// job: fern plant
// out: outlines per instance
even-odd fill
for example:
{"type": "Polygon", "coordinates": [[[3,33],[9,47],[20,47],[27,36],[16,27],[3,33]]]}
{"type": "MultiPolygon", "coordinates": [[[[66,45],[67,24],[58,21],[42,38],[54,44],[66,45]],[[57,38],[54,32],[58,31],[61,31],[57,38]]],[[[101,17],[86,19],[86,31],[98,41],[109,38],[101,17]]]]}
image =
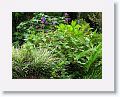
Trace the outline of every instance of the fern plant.
{"type": "Polygon", "coordinates": [[[95,49],[94,47],[94,51],[89,58],[88,62],[85,64],[85,67],[87,71],[88,71],[90,67],[92,64],[92,62],[93,64],[95,60],[96,60],[99,55],[100,53],[101,55],[102,49],[102,43],[100,43],[95,49]]]}

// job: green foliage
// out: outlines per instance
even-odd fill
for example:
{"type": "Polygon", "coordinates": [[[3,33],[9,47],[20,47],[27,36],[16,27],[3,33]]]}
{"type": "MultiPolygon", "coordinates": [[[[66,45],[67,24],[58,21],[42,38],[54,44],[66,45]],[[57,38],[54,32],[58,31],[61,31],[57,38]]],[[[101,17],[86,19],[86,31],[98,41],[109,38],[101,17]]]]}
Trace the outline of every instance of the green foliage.
{"type": "Polygon", "coordinates": [[[101,31],[96,28],[92,28],[90,23],[88,23],[83,19],[79,19],[79,24],[77,19],[73,21],[73,20],[69,23],[64,23],[64,21],[65,17],[55,16],[49,16],[43,13],[35,13],[32,15],[35,15],[31,19],[20,23],[17,27],[17,32],[13,33],[14,38],[13,45],[12,54],[13,74],[13,78],[37,78],[42,79],[40,78],[55,79],[101,79],[102,77],[102,35],[101,31]],[[46,24],[44,23],[49,22],[46,24]]]}
{"type": "Polygon", "coordinates": [[[92,63],[94,63],[94,62],[99,55],[100,53],[101,55],[102,48],[102,44],[100,43],[95,49],[89,58],[88,62],[85,64],[85,67],[87,70],[88,71],[92,63]]]}
{"type": "Polygon", "coordinates": [[[26,41],[28,41],[35,45],[37,47],[41,47],[46,48],[54,55],[58,58],[59,58],[59,62],[58,60],[57,63],[52,66],[52,77],[50,78],[83,78],[89,75],[86,75],[86,73],[88,74],[91,72],[93,72],[93,70],[90,70],[91,67],[94,63],[99,58],[98,64],[100,60],[101,62],[101,57],[100,59],[99,56],[101,53],[102,46],[101,43],[101,34],[98,34],[96,31],[92,32],[90,27],[88,23],[85,22],[81,25],[79,25],[75,22],[77,21],[73,21],[72,20],[71,25],[61,24],[57,27],[59,29],[54,32],[50,32],[45,34],[43,33],[38,33],[35,35],[31,34],[27,37],[26,41]],[[34,38],[31,38],[32,37],[34,38]]]}
{"type": "Polygon", "coordinates": [[[20,44],[20,45],[23,44],[24,40],[28,34],[31,34],[33,32],[38,33],[43,32],[47,33],[47,32],[56,30],[56,26],[60,23],[64,23],[64,17],[55,16],[57,17],[55,17],[46,15],[43,13],[34,13],[33,16],[34,17],[26,21],[21,22],[17,27],[16,26],[17,31],[13,33],[13,42],[16,42],[20,44]],[[45,18],[45,21],[44,22],[40,19],[45,18]]]}
{"type": "Polygon", "coordinates": [[[22,44],[21,48],[14,48],[13,46],[12,51],[12,63],[13,69],[12,67],[13,71],[13,78],[46,78],[50,76],[51,68],[50,68],[53,63],[56,60],[52,54],[51,56],[51,53],[46,49],[40,48],[40,47],[36,49],[31,43],[27,43],[23,45],[22,44]]]}

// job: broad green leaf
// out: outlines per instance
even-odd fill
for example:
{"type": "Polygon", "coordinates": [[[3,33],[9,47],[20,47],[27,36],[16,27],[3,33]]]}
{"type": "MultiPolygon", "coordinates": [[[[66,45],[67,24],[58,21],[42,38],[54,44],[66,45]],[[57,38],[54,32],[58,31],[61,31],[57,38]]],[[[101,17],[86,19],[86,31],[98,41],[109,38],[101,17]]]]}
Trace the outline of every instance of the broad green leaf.
{"type": "Polygon", "coordinates": [[[76,23],[76,21],[72,21],[71,23],[72,27],[75,27],[76,23]]]}
{"type": "Polygon", "coordinates": [[[94,50],[95,49],[89,49],[87,50],[82,52],[76,56],[76,58],[77,60],[84,56],[88,53],[94,50]]]}

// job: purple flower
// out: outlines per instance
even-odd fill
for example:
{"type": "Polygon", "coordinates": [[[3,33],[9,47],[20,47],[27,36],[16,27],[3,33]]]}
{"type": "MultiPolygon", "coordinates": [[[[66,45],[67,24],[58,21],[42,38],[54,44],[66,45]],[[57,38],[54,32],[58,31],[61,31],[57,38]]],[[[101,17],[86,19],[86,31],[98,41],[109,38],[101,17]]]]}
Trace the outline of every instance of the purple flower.
{"type": "Polygon", "coordinates": [[[65,18],[65,21],[68,21],[69,19],[70,18],[65,18]]]}
{"type": "Polygon", "coordinates": [[[46,20],[45,24],[48,25],[48,22],[46,20]]]}
{"type": "Polygon", "coordinates": [[[70,18],[65,18],[65,22],[68,23],[69,19],[70,18]]]}
{"type": "Polygon", "coordinates": [[[42,24],[44,24],[44,21],[41,21],[42,24]]]}
{"type": "Polygon", "coordinates": [[[35,28],[39,28],[38,24],[37,26],[36,24],[35,28]]]}
{"type": "Polygon", "coordinates": [[[47,19],[43,17],[42,16],[41,21],[45,22],[46,20],[47,19]]]}
{"type": "Polygon", "coordinates": [[[65,23],[68,23],[71,19],[72,18],[65,18],[65,23]]]}
{"type": "Polygon", "coordinates": [[[64,16],[68,16],[68,13],[64,13],[64,16]]]}

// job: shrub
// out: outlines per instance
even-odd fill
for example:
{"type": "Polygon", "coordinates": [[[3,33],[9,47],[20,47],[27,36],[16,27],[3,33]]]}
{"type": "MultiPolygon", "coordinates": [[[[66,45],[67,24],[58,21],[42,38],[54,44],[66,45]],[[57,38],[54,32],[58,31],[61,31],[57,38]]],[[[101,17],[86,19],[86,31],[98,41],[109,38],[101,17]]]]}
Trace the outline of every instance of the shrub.
{"type": "Polygon", "coordinates": [[[50,16],[46,15],[43,13],[33,13],[33,18],[30,19],[22,22],[15,28],[17,29],[16,32],[13,32],[13,40],[12,40],[16,46],[17,45],[20,44],[21,46],[24,42],[25,37],[26,38],[28,34],[31,34],[31,32],[39,33],[42,32],[47,33],[47,32],[56,30],[56,26],[60,24],[58,23],[64,23],[64,19],[65,19],[64,17],[54,16],[50,16]]]}
{"type": "Polygon", "coordinates": [[[96,30],[93,33],[92,30],[94,28],[90,28],[89,24],[87,23],[83,20],[81,20],[82,24],[77,24],[76,21],[72,21],[70,25],[68,24],[61,24],[56,28],[58,28],[56,31],[47,33],[43,33],[31,34],[27,37],[26,41],[28,41],[35,45],[37,47],[41,47],[46,48],[50,51],[52,51],[51,53],[60,59],[55,63],[52,65],[52,69],[51,78],[81,78],[79,79],[86,78],[100,78],[102,77],[101,73],[98,76],[96,72],[101,72],[102,72],[101,68],[102,66],[102,62],[101,64],[102,58],[102,34],[97,33],[96,30]],[[94,75],[95,73],[95,77],[94,75]]]}
{"type": "Polygon", "coordinates": [[[13,78],[47,78],[51,76],[50,73],[51,75],[50,71],[51,73],[51,66],[55,60],[54,56],[52,55],[51,54],[47,49],[40,48],[40,47],[36,49],[32,44],[28,43],[25,44],[20,47],[22,48],[14,48],[13,46],[12,51],[12,62],[13,78]]]}

